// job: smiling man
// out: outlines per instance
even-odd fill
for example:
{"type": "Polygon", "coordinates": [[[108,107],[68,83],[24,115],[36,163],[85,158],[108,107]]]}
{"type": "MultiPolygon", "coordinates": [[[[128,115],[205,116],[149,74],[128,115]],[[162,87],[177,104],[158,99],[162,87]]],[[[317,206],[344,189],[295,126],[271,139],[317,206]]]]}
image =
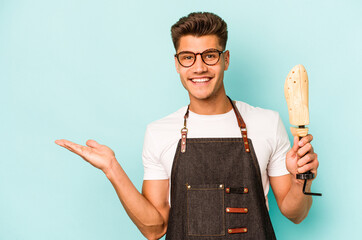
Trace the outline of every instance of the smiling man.
{"type": "MultiPolygon", "coordinates": [[[[311,197],[302,194],[303,182],[295,178],[296,174],[310,170],[316,175],[319,162],[311,144],[312,136],[308,135],[300,140],[296,137],[291,149],[287,134],[278,114],[274,111],[253,107],[241,101],[233,101],[227,97],[224,86],[224,72],[229,68],[230,54],[226,49],[227,35],[227,25],[220,17],[211,13],[191,13],[174,24],[171,29],[171,33],[176,52],[175,57],[175,66],[184,87],[187,91],[190,99],[190,104],[167,116],[148,125],[145,137],[143,153],[144,177],[142,194],[138,192],[121,167],[111,149],[92,140],[87,141],[87,146],[82,146],[66,140],[57,140],[56,143],[79,155],[96,167],[102,170],[113,185],[127,213],[145,237],[149,239],[160,239],[166,232],[166,239],[171,240],[200,239],[275,239],[275,234],[269,217],[267,195],[271,184],[279,209],[287,218],[296,223],[301,222],[307,215],[312,203],[311,197]]],[[[306,189],[312,184],[310,180],[306,189]]]]}
{"type": "MultiPolygon", "coordinates": [[[[214,35],[197,36],[193,35],[184,35],[176,43],[178,52],[175,56],[175,61],[177,72],[179,73],[182,84],[189,93],[191,108],[195,108],[200,101],[201,105],[204,101],[199,100],[212,100],[218,103],[221,97],[225,100],[226,95],[223,82],[224,72],[228,69],[229,63],[229,51],[223,51],[224,47],[220,46],[218,38],[214,35]],[[198,61],[197,55],[201,55],[198,61]],[[223,59],[219,62],[221,56],[223,59]]],[[[201,114],[203,110],[211,110],[206,108],[202,108],[198,110],[193,111],[201,114]]]]}

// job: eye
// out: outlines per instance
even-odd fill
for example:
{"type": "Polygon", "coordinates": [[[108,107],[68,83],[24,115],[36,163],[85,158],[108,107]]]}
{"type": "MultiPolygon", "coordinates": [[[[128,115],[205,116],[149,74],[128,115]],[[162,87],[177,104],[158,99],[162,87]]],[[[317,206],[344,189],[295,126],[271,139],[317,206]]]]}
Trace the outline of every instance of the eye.
{"type": "Polygon", "coordinates": [[[218,57],[218,53],[216,52],[208,52],[204,53],[204,58],[210,60],[214,59],[218,57]]]}
{"type": "Polygon", "coordinates": [[[179,55],[180,60],[193,60],[194,56],[191,54],[183,54],[179,55]]]}

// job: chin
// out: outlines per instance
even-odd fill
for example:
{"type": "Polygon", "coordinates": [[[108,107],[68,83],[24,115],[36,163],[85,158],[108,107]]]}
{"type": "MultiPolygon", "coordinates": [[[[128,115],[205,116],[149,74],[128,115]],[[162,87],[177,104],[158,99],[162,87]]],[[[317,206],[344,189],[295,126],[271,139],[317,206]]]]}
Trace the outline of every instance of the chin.
{"type": "Polygon", "coordinates": [[[192,98],[198,100],[207,100],[211,98],[212,97],[211,94],[190,94],[190,98],[192,98]]]}

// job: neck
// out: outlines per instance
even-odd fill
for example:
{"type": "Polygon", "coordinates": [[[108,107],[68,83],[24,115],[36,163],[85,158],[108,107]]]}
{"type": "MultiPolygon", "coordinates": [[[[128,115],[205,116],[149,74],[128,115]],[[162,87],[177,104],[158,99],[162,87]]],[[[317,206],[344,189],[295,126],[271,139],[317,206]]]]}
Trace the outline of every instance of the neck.
{"type": "Polygon", "coordinates": [[[190,96],[190,111],[202,115],[210,115],[223,114],[229,112],[232,108],[232,106],[230,102],[225,93],[223,94],[218,95],[220,96],[211,97],[207,99],[201,99],[203,100],[192,98],[190,96]]]}

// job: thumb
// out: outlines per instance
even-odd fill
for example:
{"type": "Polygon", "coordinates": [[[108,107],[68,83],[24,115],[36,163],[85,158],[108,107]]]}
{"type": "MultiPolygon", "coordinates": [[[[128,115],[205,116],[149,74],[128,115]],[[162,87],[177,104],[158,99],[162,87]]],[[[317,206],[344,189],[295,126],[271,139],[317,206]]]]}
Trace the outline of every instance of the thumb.
{"type": "Polygon", "coordinates": [[[91,140],[91,139],[87,141],[86,144],[88,146],[92,148],[97,148],[101,146],[102,145],[98,143],[94,140],[91,140]]]}

